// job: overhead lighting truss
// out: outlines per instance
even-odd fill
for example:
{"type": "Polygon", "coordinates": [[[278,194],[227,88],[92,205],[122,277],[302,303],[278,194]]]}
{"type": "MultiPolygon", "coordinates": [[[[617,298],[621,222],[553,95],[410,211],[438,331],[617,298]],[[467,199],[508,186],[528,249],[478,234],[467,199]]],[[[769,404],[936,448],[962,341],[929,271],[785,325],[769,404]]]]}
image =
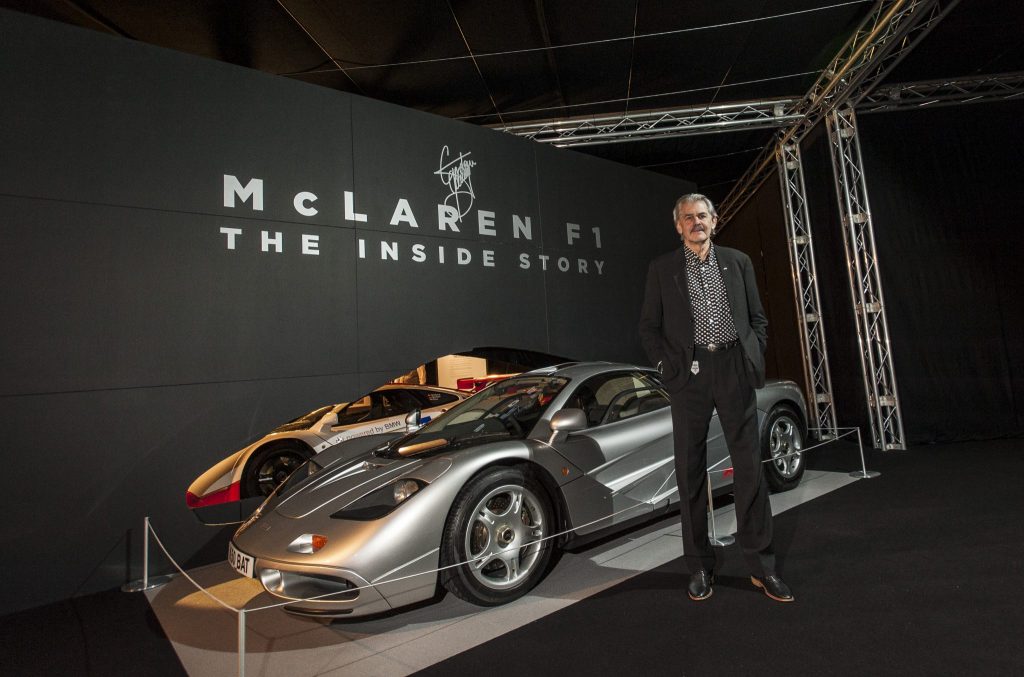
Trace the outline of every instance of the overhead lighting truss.
{"type": "Polygon", "coordinates": [[[871,113],[918,109],[933,106],[1001,101],[1024,97],[1024,72],[1015,72],[978,77],[932,80],[878,87],[861,98],[856,111],[860,115],[871,113]]]}
{"type": "MultiPolygon", "coordinates": [[[[854,105],[877,85],[922,38],[957,4],[959,0],[879,0],[867,17],[810,89],[792,111],[800,115],[799,119],[782,133],[781,143],[798,142],[832,110],[844,103],[854,105]]],[[[725,221],[737,212],[763,184],[775,168],[776,144],[769,144],[752,164],[723,201],[720,210],[725,221]]]]}
{"type": "MultiPolygon", "coordinates": [[[[797,143],[834,108],[843,103],[854,105],[871,94],[875,87],[922,38],[957,4],[960,0],[879,0],[871,12],[806,94],[800,98],[783,98],[704,106],[641,111],[626,114],[569,118],[492,126],[502,131],[560,147],[578,147],[752,129],[781,129],[780,143],[797,143]]],[[[776,168],[775,157],[778,146],[775,142],[765,147],[721,204],[722,226],[748,201],[776,168]]],[[[886,88],[891,100],[893,88],[886,88]]]]}
{"type": "Polygon", "coordinates": [[[928,105],[1014,98],[1024,93],[1024,73],[979,78],[922,82],[881,88],[877,86],[960,0],[880,0],[803,98],[774,100],[530,123],[497,127],[507,132],[558,146],[582,146],[759,128],[778,128],[777,140],[764,148],[719,207],[722,225],[740,209],[776,170],[780,176],[805,366],[805,386],[816,422],[824,438],[836,435],[836,424],[808,212],[799,144],[821,120],[827,120],[836,191],[839,198],[850,285],[861,352],[862,370],[875,446],[882,449],[904,449],[905,442],[863,166],[861,159],[854,108],[867,112],[904,109],[928,105]]]}
{"type": "Polygon", "coordinates": [[[558,147],[577,147],[735,131],[753,128],[777,128],[791,126],[800,116],[790,111],[796,99],[770,99],[729,104],[645,111],[628,114],[563,119],[554,121],[536,122],[498,126],[496,129],[558,147]]]}
{"type": "MultiPolygon", "coordinates": [[[[777,98],[764,100],[734,102],[722,105],[636,111],[626,114],[559,119],[493,126],[495,129],[559,147],[588,146],[734,131],[742,129],[780,129],[804,119],[796,110],[799,98],[777,98]]],[[[942,105],[1006,101],[1024,97],[1024,71],[968,77],[948,78],[880,86],[859,98],[856,110],[859,115],[881,112],[918,109],[942,105]]],[[[772,148],[778,150],[777,142],[772,148]]]]}
{"type": "MultiPolygon", "coordinates": [[[[849,277],[861,351],[862,372],[875,447],[883,449],[904,449],[905,443],[878,266],[853,107],[879,84],[909,51],[957,4],[957,0],[879,0],[869,15],[793,110],[802,117],[780,134],[778,144],[767,145],[722,203],[721,211],[730,218],[755,194],[774,169],[780,171],[791,241],[793,271],[800,307],[805,373],[816,408],[818,399],[828,399],[827,406],[831,410],[831,384],[824,390],[828,375],[821,322],[807,322],[808,316],[821,320],[817,310],[817,282],[813,269],[801,270],[801,256],[810,255],[810,223],[806,220],[806,252],[795,227],[806,216],[806,197],[798,155],[800,142],[825,117],[828,121],[834,176],[843,219],[849,277]],[[804,279],[813,290],[813,298],[799,289],[804,279]],[[821,356],[813,351],[814,342],[820,339],[821,356]],[[796,171],[790,169],[795,157],[796,171]],[[820,375],[822,384],[813,383],[820,375]]],[[[830,412],[815,408],[819,418],[830,412]]]]}

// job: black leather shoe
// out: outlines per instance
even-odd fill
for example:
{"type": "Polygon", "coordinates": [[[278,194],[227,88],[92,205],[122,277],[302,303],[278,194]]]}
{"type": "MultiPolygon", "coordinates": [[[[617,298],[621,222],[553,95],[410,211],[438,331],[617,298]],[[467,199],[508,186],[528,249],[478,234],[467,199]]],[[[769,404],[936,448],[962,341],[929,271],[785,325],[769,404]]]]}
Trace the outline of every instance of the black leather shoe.
{"type": "Polygon", "coordinates": [[[767,575],[762,578],[751,576],[751,582],[757,587],[763,590],[768,597],[779,602],[793,602],[795,599],[788,586],[776,575],[767,575]]]}
{"type": "Polygon", "coordinates": [[[708,572],[702,569],[695,573],[691,574],[690,580],[688,586],[688,594],[690,598],[695,601],[700,601],[708,599],[712,594],[713,590],[712,587],[714,580],[714,576],[713,572],[708,572]]]}

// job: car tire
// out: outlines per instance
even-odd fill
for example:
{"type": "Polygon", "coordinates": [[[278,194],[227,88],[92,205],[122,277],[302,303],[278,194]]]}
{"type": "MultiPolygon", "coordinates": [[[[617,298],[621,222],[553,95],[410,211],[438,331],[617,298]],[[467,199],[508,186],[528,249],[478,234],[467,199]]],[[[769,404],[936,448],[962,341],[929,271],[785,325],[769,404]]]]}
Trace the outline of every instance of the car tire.
{"type": "Polygon", "coordinates": [[[466,484],[455,499],[446,522],[442,540],[442,565],[450,567],[441,571],[441,581],[445,588],[463,600],[482,606],[496,606],[519,598],[535,586],[544,576],[550,563],[555,543],[547,537],[554,533],[554,514],[545,488],[528,473],[516,468],[501,467],[489,470],[475,477],[466,484]]]}
{"type": "Polygon", "coordinates": [[[281,442],[263,446],[251,456],[246,466],[243,476],[243,498],[268,495],[296,469],[312,455],[308,448],[297,442],[281,442]]]}
{"type": "Polygon", "coordinates": [[[761,436],[762,457],[765,461],[765,473],[770,489],[774,492],[782,492],[793,488],[798,485],[804,472],[805,464],[804,454],[798,452],[802,450],[805,437],[805,429],[800,416],[788,405],[775,405],[768,414],[761,436]]]}

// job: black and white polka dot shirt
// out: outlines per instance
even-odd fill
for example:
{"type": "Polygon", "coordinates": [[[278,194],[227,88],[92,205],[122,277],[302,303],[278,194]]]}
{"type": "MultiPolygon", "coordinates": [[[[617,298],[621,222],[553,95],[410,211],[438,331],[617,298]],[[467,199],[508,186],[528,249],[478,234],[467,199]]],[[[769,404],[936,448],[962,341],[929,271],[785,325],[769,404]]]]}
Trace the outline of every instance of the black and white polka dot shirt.
{"type": "Polygon", "coordinates": [[[725,284],[717,261],[716,248],[712,244],[708,254],[703,262],[689,247],[684,246],[688,286],[695,328],[694,344],[701,345],[738,340],[738,335],[734,323],[725,284]]]}

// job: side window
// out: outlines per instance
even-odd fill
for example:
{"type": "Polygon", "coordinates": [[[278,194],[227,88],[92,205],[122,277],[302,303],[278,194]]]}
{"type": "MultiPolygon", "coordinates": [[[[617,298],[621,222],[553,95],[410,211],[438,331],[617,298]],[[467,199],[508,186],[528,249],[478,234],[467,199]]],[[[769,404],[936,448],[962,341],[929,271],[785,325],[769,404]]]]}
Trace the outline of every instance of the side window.
{"type": "Polygon", "coordinates": [[[422,408],[429,408],[451,404],[457,401],[458,397],[453,394],[435,391],[417,389],[409,391],[420,400],[422,408]]]}
{"type": "Polygon", "coordinates": [[[418,400],[406,391],[400,390],[389,390],[382,393],[383,407],[382,415],[386,417],[395,416],[405,414],[421,407],[418,400]]]}
{"type": "Polygon", "coordinates": [[[662,391],[649,386],[644,386],[618,393],[610,404],[605,416],[605,422],[612,422],[626,419],[660,409],[669,405],[669,401],[662,391]]]}
{"type": "Polygon", "coordinates": [[[619,372],[592,377],[580,385],[566,406],[580,408],[585,412],[589,425],[593,426],[623,420],[668,406],[669,402],[667,396],[657,383],[644,374],[636,372],[623,373],[619,372]]]}
{"type": "Polygon", "coordinates": [[[368,395],[360,399],[349,404],[338,413],[338,426],[349,425],[355,424],[370,419],[371,411],[371,396],[368,395]]]}
{"type": "Polygon", "coordinates": [[[615,410],[611,405],[607,420],[620,420],[644,414],[670,406],[670,401],[659,380],[655,379],[652,375],[644,373],[637,373],[633,375],[637,387],[630,393],[622,393],[618,396],[623,399],[622,406],[615,410]]]}

